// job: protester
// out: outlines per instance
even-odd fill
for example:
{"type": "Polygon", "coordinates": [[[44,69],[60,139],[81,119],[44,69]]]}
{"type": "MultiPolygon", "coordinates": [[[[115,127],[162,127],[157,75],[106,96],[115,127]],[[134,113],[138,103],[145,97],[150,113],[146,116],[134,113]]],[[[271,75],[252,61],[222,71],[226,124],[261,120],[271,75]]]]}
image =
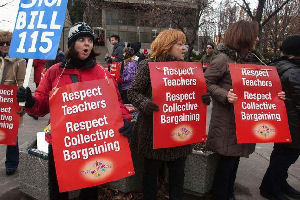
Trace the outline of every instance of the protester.
{"type": "Polygon", "coordinates": [[[269,166],[265,174],[260,187],[260,194],[267,199],[288,200],[288,199],[285,195],[295,199],[300,199],[300,192],[296,190],[288,184],[287,180],[289,167],[296,162],[300,154],[300,136],[299,132],[300,128],[300,35],[291,35],[282,43],[281,50],[284,56],[275,64],[280,77],[283,90],[286,94],[286,99],[285,103],[288,117],[290,132],[292,139],[292,143],[276,143],[272,152],[269,166]]]}
{"type": "Polygon", "coordinates": [[[134,50],[131,48],[124,48],[124,55],[123,53],[124,59],[124,67],[123,71],[121,75],[122,82],[121,83],[121,96],[124,104],[128,104],[130,103],[127,96],[127,92],[131,85],[131,83],[135,76],[138,65],[138,61],[135,60],[134,50]]]}
{"type": "Polygon", "coordinates": [[[110,43],[114,46],[113,49],[112,55],[110,57],[107,53],[105,59],[105,60],[107,63],[118,62],[122,62],[123,60],[123,50],[125,47],[125,43],[121,41],[120,42],[120,37],[117,35],[112,35],[110,38],[110,43]]]}
{"type": "Polygon", "coordinates": [[[208,64],[209,65],[215,57],[216,55],[216,54],[214,50],[215,45],[212,43],[208,43],[206,47],[206,53],[204,54],[200,60],[200,61],[202,64],[204,69],[206,69],[207,66],[204,66],[208,64]]]}
{"type": "MultiPolygon", "coordinates": [[[[92,29],[84,22],[77,23],[70,29],[68,39],[68,51],[66,55],[67,60],[63,63],[59,63],[49,68],[36,91],[34,97],[31,94],[30,88],[20,87],[17,94],[17,98],[19,102],[25,101],[25,109],[27,113],[43,116],[49,113],[49,94],[53,90],[68,84],[102,79],[107,78],[112,78],[109,72],[96,62],[96,56],[98,55],[93,48],[93,42],[94,38],[92,29]]],[[[48,162],[49,174],[48,178],[49,180],[50,200],[68,199],[68,193],[59,193],[55,167],[53,157],[52,145],[49,145],[49,160],[48,162]]],[[[117,84],[114,82],[124,121],[124,127],[118,131],[126,135],[130,133],[130,124],[127,120],[132,119],[128,111],[122,103],[120,95],[117,90],[117,84]]],[[[94,200],[98,199],[98,194],[97,187],[91,187],[89,188],[81,189],[79,199],[89,200],[93,199],[94,200]]],[[[51,138],[48,137],[48,140],[51,144],[51,138]]]]}
{"type": "MultiPolygon", "coordinates": [[[[230,73],[228,63],[258,63],[259,61],[255,55],[251,52],[255,47],[258,34],[258,27],[256,23],[242,20],[229,26],[229,29],[225,32],[224,39],[224,43],[226,47],[225,53],[220,53],[212,62],[210,66],[205,72],[205,76],[207,84],[207,89],[213,100],[213,106],[207,142],[207,148],[212,151],[217,153],[220,158],[215,172],[212,190],[212,194],[215,200],[234,200],[234,184],[239,163],[240,157],[247,157],[254,152],[255,144],[237,144],[235,123],[234,108],[233,103],[238,99],[232,88],[232,82],[230,73]]],[[[284,100],[284,93],[282,92],[278,95],[284,100]]]]}
{"type": "Polygon", "coordinates": [[[137,152],[144,157],[143,193],[144,200],[153,200],[157,199],[157,184],[158,172],[161,165],[166,162],[169,169],[169,188],[170,200],[182,199],[183,191],[185,161],[188,154],[191,153],[192,147],[189,145],[173,148],[157,149],[153,149],[153,112],[158,111],[159,109],[155,102],[152,101],[152,91],[149,68],[148,62],[156,62],[169,61],[184,60],[185,45],[186,37],[182,31],[170,29],[161,32],[152,43],[151,47],[152,53],[151,58],[145,60],[140,63],[135,77],[128,92],[128,99],[139,111],[138,118],[133,131],[132,145],[132,150],[137,152]]]}
{"type": "Polygon", "coordinates": [[[36,89],[37,88],[40,82],[41,78],[41,74],[45,67],[45,65],[47,61],[48,60],[42,59],[34,59],[33,63],[34,71],[34,81],[36,85],[36,89]]]}
{"type": "MultiPolygon", "coordinates": [[[[8,55],[10,44],[12,37],[12,33],[7,31],[0,31],[0,76],[1,84],[6,85],[11,85],[22,86],[24,80],[26,69],[26,62],[24,59],[16,58],[10,58],[8,55]]],[[[19,155],[18,140],[16,145],[8,145],[6,151],[6,162],[5,160],[6,174],[10,175],[14,174],[18,166],[19,162],[19,155]]],[[[24,113],[20,113],[21,117],[24,113]]],[[[20,120],[20,123],[22,123],[22,120],[20,120]]]]}
{"type": "Polygon", "coordinates": [[[145,55],[140,52],[141,47],[141,43],[139,42],[133,42],[135,43],[130,43],[126,46],[132,48],[134,50],[135,60],[138,61],[139,64],[142,60],[146,59],[145,55]]]}

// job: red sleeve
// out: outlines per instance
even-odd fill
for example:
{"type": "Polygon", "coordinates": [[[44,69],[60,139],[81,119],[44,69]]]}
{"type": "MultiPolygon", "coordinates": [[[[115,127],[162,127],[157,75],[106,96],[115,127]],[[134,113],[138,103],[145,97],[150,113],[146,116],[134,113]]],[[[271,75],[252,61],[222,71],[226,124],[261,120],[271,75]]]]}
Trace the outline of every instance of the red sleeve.
{"type": "Polygon", "coordinates": [[[38,116],[44,116],[49,113],[49,93],[51,92],[52,88],[52,84],[50,78],[50,70],[48,70],[44,76],[34,94],[35,102],[34,106],[31,108],[26,108],[25,111],[30,114],[38,116]]]}
{"type": "Polygon", "coordinates": [[[38,59],[34,59],[33,62],[33,66],[34,68],[38,67],[38,64],[39,60],[38,59]]]}

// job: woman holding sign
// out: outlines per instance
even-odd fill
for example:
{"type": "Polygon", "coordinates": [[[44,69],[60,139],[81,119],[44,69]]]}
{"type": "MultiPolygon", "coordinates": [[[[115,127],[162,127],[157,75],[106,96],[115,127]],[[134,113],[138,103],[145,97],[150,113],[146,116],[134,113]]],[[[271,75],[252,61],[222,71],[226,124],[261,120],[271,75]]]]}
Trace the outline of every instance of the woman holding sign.
{"type": "MultiPolygon", "coordinates": [[[[213,106],[207,142],[207,148],[217,153],[220,158],[215,174],[212,189],[214,199],[219,200],[231,200],[235,199],[234,194],[234,184],[239,163],[240,157],[248,157],[255,149],[255,144],[237,144],[235,119],[233,103],[238,99],[232,88],[232,81],[229,69],[229,63],[259,63],[259,59],[255,54],[251,52],[255,47],[258,34],[258,25],[254,22],[250,22],[242,20],[231,25],[225,33],[224,38],[224,42],[225,46],[224,53],[219,54],[212,62],[210,66],[205,72],[205,76],[207,83],[207,89],[213,100],[213,106]]],[[[284,94],[280,93],[280,97],[284,98],[284,94]]]]}
{"type": "MultiPolygon", "coordinates": [[[[40,84],[35,92],[34,98],[31,94],[30,88],[19,87],[17,98],[19,102],[25,102],[25,107],[27,113],[39,116],[43,116],[49,113],[49,95],[54,90],[65,85],[77,82],[83,82],[106,78],[112,78],[109,72],[100,65],[96,63],[96,57],[98,54],[93,50],[94,44],[93,45],[94,37],[92,29],[84,22],[77,23],[70,29],[68,39],[68,51],[66,55],[66,62],[56,64],[49,68],[40,83],[40,84]]],[[[68,199],[68,193],[59,193],[55,167],[53,158],[52,145],[49,145],[49,181],[50,199],[53,200],[68,199]]],[[[125,125],[120,132],[127,135],[130,130],[130,123],[125,120],[130,120],[131,116],[123,104],[115,82],[115,86],[124,120],[125,125]]],[[[90,200],[94,200],[98,199],[97,187],[89,187],[91,188],[81,189],[80,195],[80,199],[90,200]]],[[[50,143],[52,138],[48,138],[50,143]]]]}
{"type": "MultiPolygon", "coordinates": [[[[7,31],[1,31],[0,34],[0,84],[7,85],[13,85],[20,86],[23,84],[25,75],[26,67],[26,62],[24,59],[16,58],[10,58],[8,55],[9,50],[12,37],[12,33],[7,31]]],[[[6,159],[5,163],[6,173],[7,175],[11,175],[14,174],[17,169],[19,162],[19,153],[18,140],[16,145],[8,145],[6,151],[6,159]]],[[[20,112],[21,116],[24,114],[24,111],[22,115],[20,112]]],[[[20,123],[22,123],[22,120],[20,120],[20,123]]]]}
{"type": "Polygon", "coordinates": [[[148,61],[149,62],[177,61],[184,59],[184,54],[186,50],[185,46],[186,38],[183,32],[176,30],[166,30],[161,32],[153,42],[151,46],[152,53],[150,59],[143,60],[139,65],[136,75],[128,92],[128,100],[139,110],[139,114],[133,133],[133,140],[132,148],[145,157],[144,158],[143,196],[144,200],[153,200],[157,199],[157,179],[160,166],[165,162],[167,163],[169,170],[169,186],[170,200],[181,199],[183,194],[184,172],[186,156],[191,153],[192,147],[189,145],[172,148],[157,149],[153,150],[153,112],[158,111],[158,105],[152,101],[152,91],[148,61]]]}

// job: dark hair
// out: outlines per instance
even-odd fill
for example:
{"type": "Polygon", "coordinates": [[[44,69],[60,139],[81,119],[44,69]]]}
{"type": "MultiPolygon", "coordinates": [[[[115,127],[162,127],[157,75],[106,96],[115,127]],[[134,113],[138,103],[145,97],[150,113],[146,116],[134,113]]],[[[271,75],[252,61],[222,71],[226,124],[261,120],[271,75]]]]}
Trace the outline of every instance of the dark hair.
{"type": "Polygon", "coordinates": [[[120,39],[119,35],[111,35],[110,38],[114,37],[112,38],[115,38],[119,43],[120,39]]]}
{"type": "Polygon", "coordinates": [[[300,34],[294,34],[296,35],[291,35],[286,38],[283,42],[280,48],[284,55],[293,56],[300,56],[300,34]]]}
{"type": "Polygon", "coordinates": [[[207,42],[207,47],[209,44],[212,48],[213,50],[215,46],[214,43],[209,42],[208,44],[207,42]]]}
{"type": "Polygon", "coordinates": [[[232,49],[237,50],[251,50],[258,36],[258,26],[257,22],[251,21],[251,22],[243,20],[241,20],[237,22],[230,25],[224,36],[224,42],[226,46],[232,49]]]}
{"type": "MultiPolygon", "coordinates": [[[[65,54],[67,59],[77,58],[78,56],[78,52],[76,52],[75,47],[75,42],[72,42],[68,49],[67,50],[65,54]]],[[[91,52],[88,58],[94,58],[100,55],[100,53],[96,51],[95,51],[94,47],[91,51],[91,52]]]]}

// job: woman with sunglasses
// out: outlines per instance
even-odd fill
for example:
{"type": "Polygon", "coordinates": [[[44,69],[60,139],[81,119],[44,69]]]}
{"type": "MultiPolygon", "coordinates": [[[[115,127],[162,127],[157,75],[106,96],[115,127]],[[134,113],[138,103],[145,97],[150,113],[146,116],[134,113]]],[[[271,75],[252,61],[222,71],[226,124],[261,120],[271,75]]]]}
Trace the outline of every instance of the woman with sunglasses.
{"type": "MultiPolygon", "coordinates": [[[[10,46],[10,42],[12,38],[12,33],[7,31],[1,31],[0,34],[0,77],[1,85],[11,85],[22,86],[24,80],[26,69],[26,62],[24,59],[16,58],[10,58],[8,55],[9,50],[10,46]]],[[[10,175],[14,174],[18,166],[19,162],[19,152],[18,143],[15,145],[8,145],[6,151],[6,159],[5,163],[6,171],[6,175],[10,175]]]]}

